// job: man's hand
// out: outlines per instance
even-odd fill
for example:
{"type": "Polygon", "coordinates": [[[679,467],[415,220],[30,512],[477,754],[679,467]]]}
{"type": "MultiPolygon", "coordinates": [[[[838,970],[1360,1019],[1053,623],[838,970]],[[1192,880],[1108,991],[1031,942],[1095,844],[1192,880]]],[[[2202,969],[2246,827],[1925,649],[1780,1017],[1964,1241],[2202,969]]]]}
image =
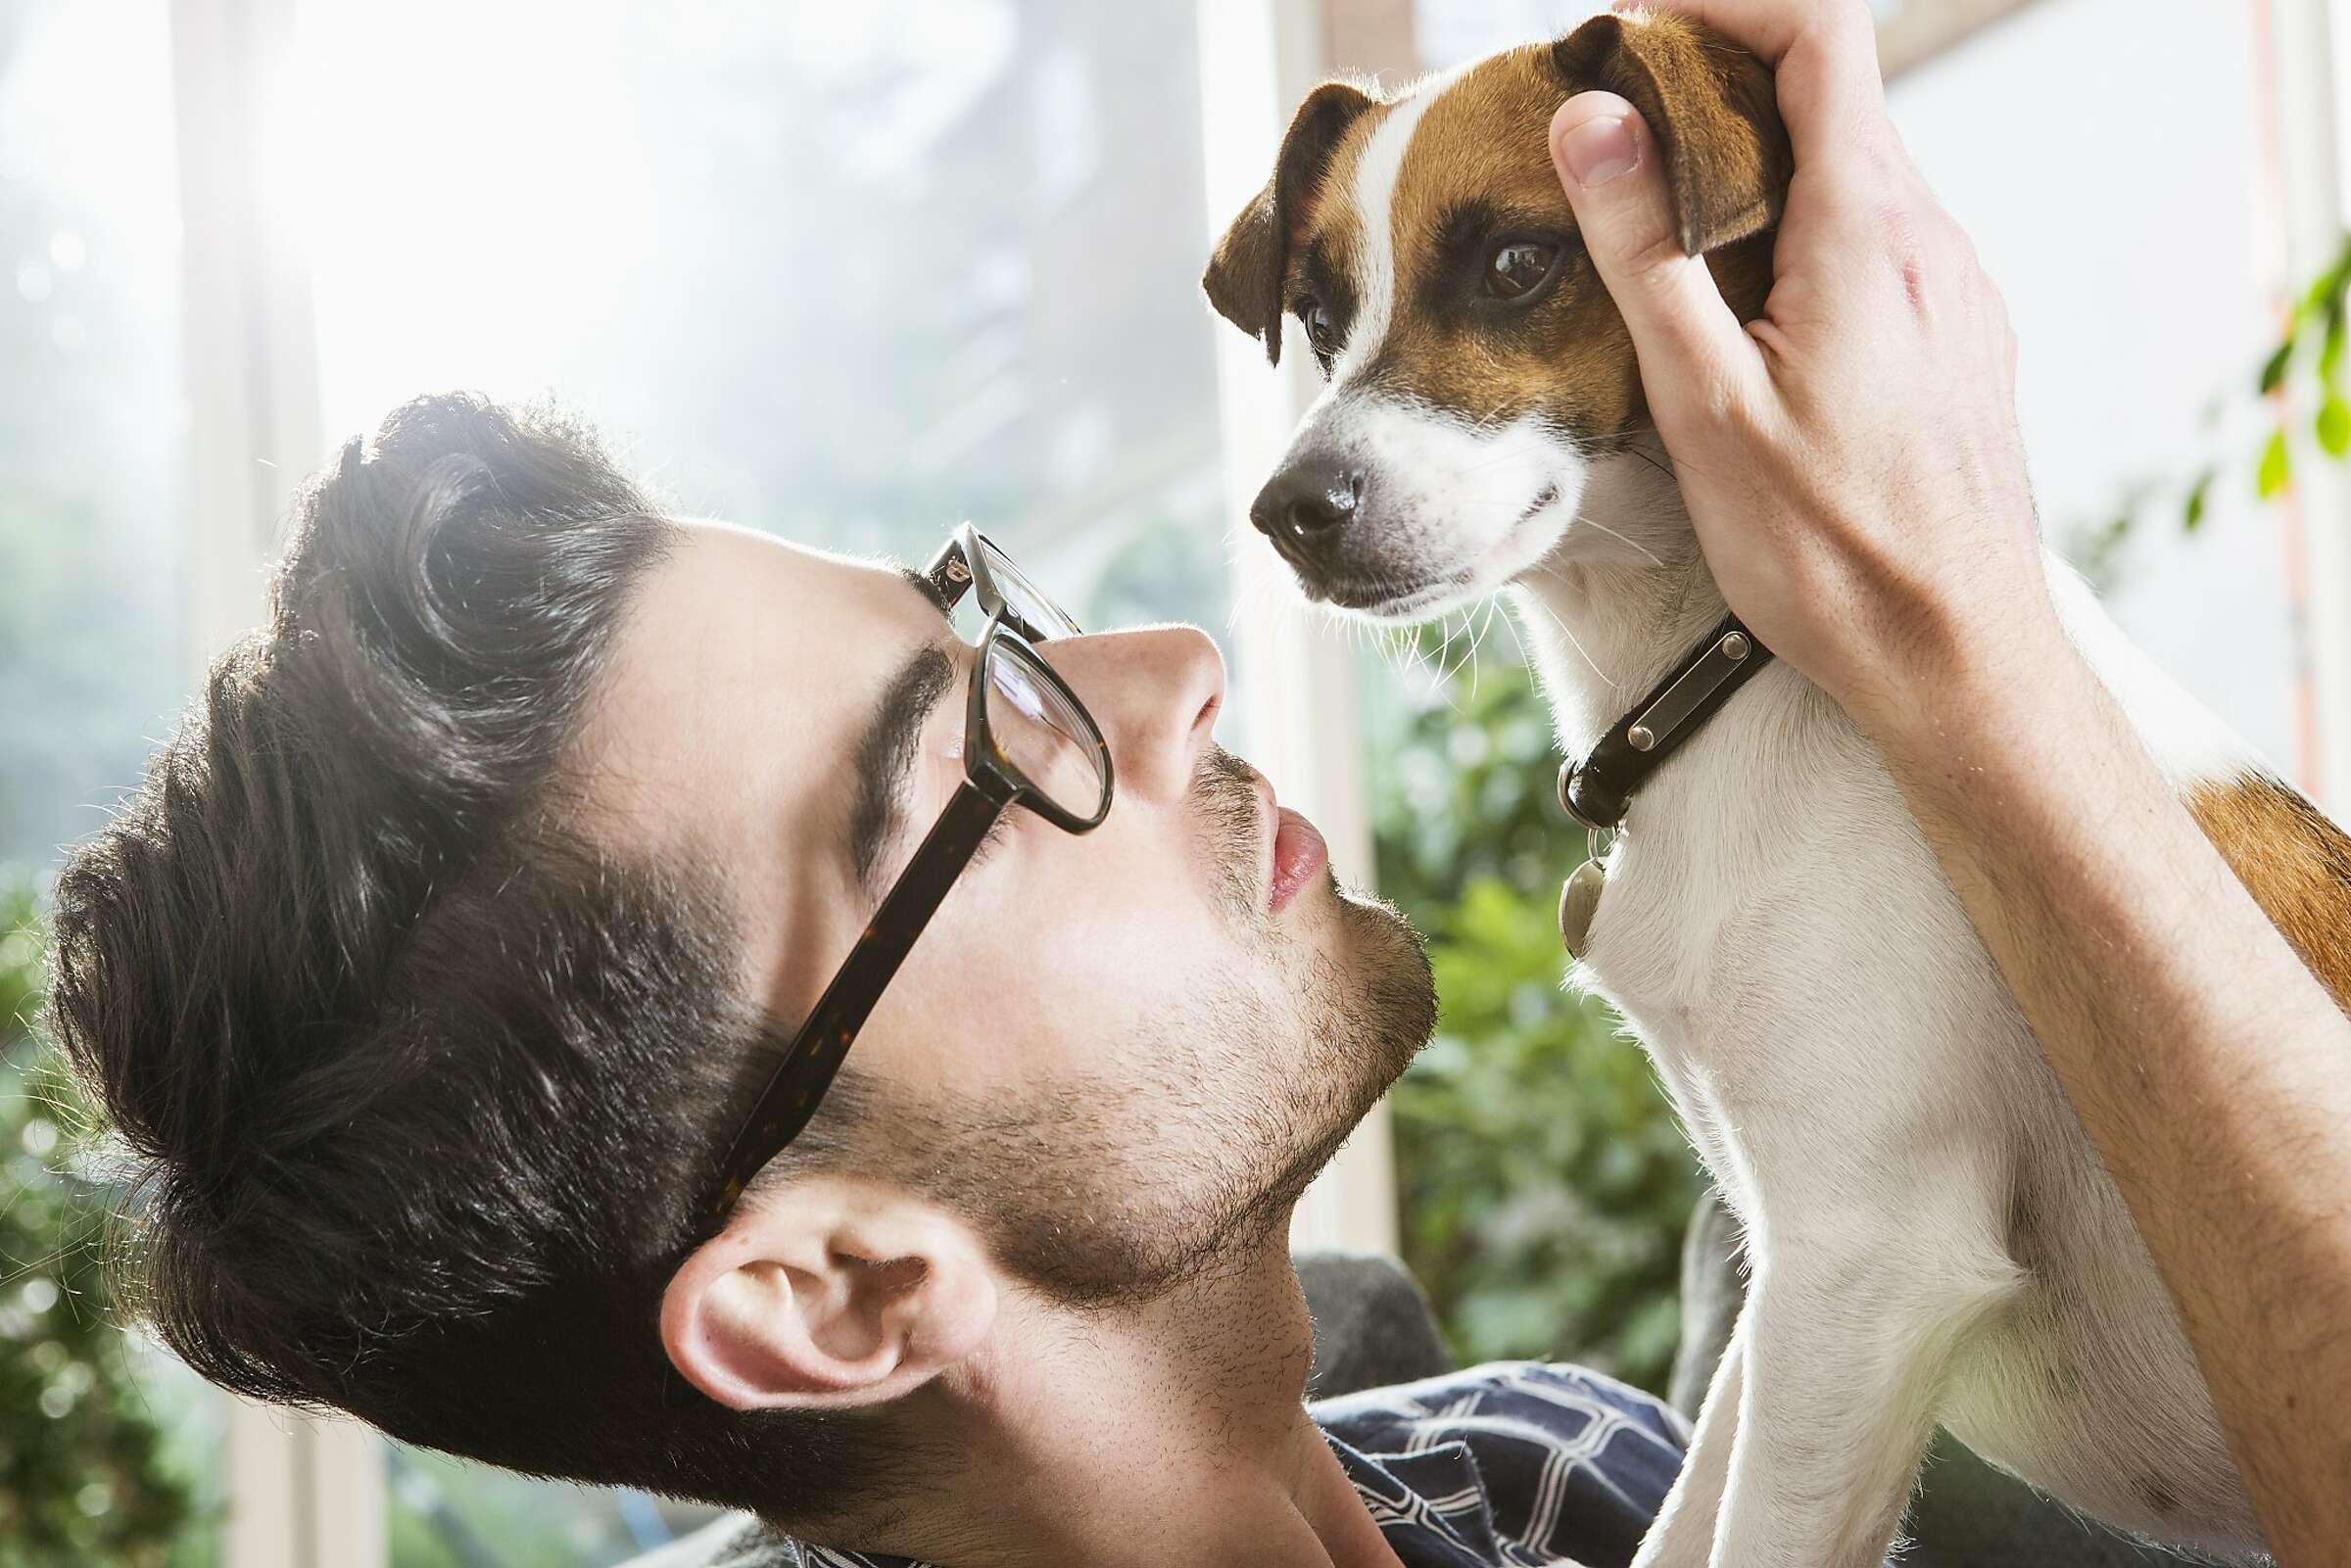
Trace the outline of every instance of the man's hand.
{"type": "Polygon", "coordinates": [[[2351,1509],[2351,1025],[2206,840],[2102,684],[2064,636],[2048,592],[2013,409],[2014,346],[2001,306],[1964,239],[1924,189],[1889,122],[1862,0],[1655,0],[1717,26],[1772,64],[1797,164],[1764,315],[1743,327],[1724,305],[1704,264],[1679,252],[1650,131],[1622,99],[1586,93],[1560,108],[1552,149],[1592,256],[1631,328],[1648,396],[1709,563],[1728,601],[1769,645],[1836,696],[1873,737],[2122,1193],[2173,1297],[2275,1554],[2290,1566],[2344,1563],[2351,1509]]]}
{"type": "Polygon", "coordinates": [[[1723,301],[1704,262],[1680,252],[1653,134],[1625,99],[1594,91],[1569,100],[1553,119],[1551,149],[1596,266],[1628,322],[1650,402],[1709,562],[1730,606],[1775,650],[1838,697],[1873,734],[1881,716],[1910,712],[1918,687],[1946,685],[1953,661],[1993,649],[2038,651],[2061,637],[2048,598],[2014,404],[2015,344],[2002,304],[1965,237],[1925,187],[1888,119],[1868,13],[1859,4],[1748,0],[1691,0],[1677,8],[1747,42],[1773,68],[1798,168],[1776,243],[1774,283],[1763,316],[1743,327],[1723,301]]]}

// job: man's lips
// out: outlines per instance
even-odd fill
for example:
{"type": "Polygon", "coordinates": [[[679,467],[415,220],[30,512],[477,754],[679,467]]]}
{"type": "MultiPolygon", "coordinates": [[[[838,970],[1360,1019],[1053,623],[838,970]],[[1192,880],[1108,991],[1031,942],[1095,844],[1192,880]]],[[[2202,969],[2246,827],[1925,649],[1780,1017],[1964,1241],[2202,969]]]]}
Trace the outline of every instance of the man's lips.
{"type": "Polygon", "coordinates": [[[1248,770],[1267,824],[1266,858],[1268,862],[1266,904],[1269,915],[1280,915],[1308,882],[1323,873],[1327,866],[1327,846],[1320,832],[1297,811],[1279,806],[1270,781],[1253,769],[1248,770]]]}
{"type": "Polygon", "coordinates": [[[1310,880],[1321,874],[1327,865],[1327,848],[1320,832],[1298,812],[1282,806],[1276,809],[1275,826],[1271,843],[1271,867],[1268,906],[1269,913],[1278,915],[1310,880]]]}

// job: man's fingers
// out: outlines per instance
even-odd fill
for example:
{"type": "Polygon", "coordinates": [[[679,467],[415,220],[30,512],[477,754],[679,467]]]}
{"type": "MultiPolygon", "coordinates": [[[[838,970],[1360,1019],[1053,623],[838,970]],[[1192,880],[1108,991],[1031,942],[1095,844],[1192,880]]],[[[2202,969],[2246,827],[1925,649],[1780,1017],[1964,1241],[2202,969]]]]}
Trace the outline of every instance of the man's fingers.
{"type": "Polygon", "coordinates": [[[1669,12],[1710,26],[1755,54],[1767,66],[1775,68],[1799,39],[1809,38],[1842,49],[1857,49],[1875,58],[1875,23],[1867,0],[1613,0],[1616,12],[1669,12]]]}
{"type": "Polygon", "coordinates": [[[1775,71],[1778,105],[1799,166],[1831,164],[1857,142],[1889,127],[1873,20],[1864,0],[1617,0],[1617,9],[1672,13],[1713,27],[1752,52],[1775,71]]]}
{"type": "Polygon", "coordinates": [[[1758,365],[1755,352],[1703,261],[1684,254],[1662,164],[1647,126],[1628,101],[1611,94],[1591,91],[1568,100],[1555,116],[1550,136],[1555,166],[1573,207],[1586,248],[1630,328],[1654,404],[1661,389],[1707,389],[1716,393],[1740,384],[1758,365]]]}
{"type": "Polygon", "coordinates": [[[1765,65],[1775,68],[1799,33],[1815,24],[1824,4],[1862,5],[1863,0],[1615,0],[1612,9],[1618,12],[1670,12],[1710,25],[1755,53],[1765,65]]]}

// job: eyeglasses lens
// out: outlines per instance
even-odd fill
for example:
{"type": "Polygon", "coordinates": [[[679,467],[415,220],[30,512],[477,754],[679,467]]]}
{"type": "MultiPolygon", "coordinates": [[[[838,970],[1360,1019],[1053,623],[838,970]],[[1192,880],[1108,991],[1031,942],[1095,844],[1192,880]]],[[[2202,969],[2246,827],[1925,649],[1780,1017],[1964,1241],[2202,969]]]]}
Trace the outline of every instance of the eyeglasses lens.
{"type": "Polygon", "coordinates": [[[988,573],[1012,619],[1036,638],[1043,639],[1080,635],[1080,627],[1050,598],[1032,585],[1013,562],[984,537],[981,541],[988,573]]]}
{"type": "Polygon", "coordinates": [[[1101,746],[1097,731],[1023,645],[1008,638],[998,638],[990,644],[985,675],[989,731],[1004,759],[1036,790],[1064,810],[1080,817],[1093,817],[1103,808],[1108,783],[1101,765],[1101,746]]]}

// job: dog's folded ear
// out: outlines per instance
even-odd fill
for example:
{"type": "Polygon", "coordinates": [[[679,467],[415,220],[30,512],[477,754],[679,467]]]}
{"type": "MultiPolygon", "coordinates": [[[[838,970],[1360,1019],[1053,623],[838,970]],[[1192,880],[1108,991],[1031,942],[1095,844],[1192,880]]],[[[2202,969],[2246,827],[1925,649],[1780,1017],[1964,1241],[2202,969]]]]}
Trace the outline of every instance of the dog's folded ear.
{"type": "Polygon", "coordinates": [[[1793,173],[1793,159],[1770,73],[1752,54],[1711,30],[1668,15],[1634,22],[1610,14],[1593,19],[1552,46],[1555,65],[1571,94],[1600,88],[1622,96],[1641,113],[1660,150],[1684,253],[1697,258],[1766,229],[1778,222],[1793,173]]]}
{"type": "Polygon", "coordinates": [[[1317,87],[1302,103],[1281,145],[1271,178],[1231,223],[1213,254],[1202,283],[1213,308],[1241,330],[1263,340],[1271,363],[1279,364],[1282,333],[1283,288],[1290,247],[1295,241],[1307,207],[1327,172],[1330,160],[1344,131],[1376,101],[1354,84],[1335,80],[1317,87]]]}

